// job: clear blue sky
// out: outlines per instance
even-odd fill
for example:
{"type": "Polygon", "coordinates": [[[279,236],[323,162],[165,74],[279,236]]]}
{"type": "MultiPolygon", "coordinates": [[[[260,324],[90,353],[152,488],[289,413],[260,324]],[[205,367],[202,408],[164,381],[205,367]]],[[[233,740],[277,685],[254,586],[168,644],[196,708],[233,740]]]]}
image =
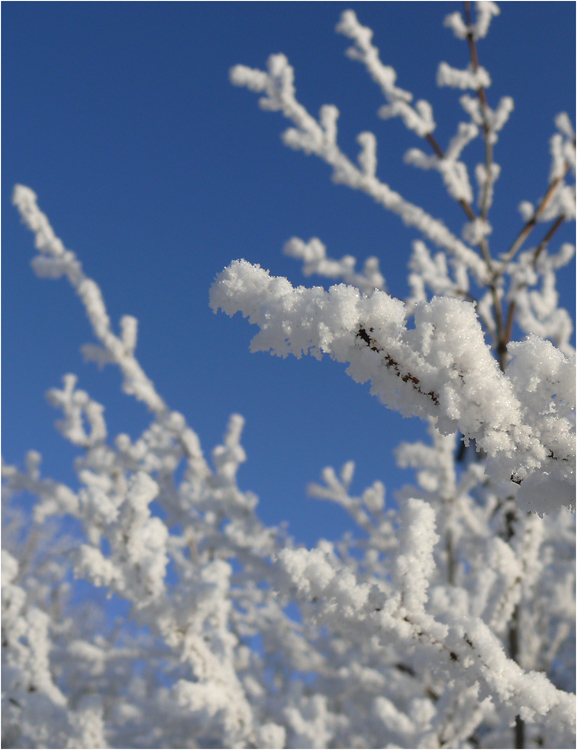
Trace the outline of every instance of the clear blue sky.
{"type": "MultiPolygon", "coordinates": [[[[3,177],[3,456],[18,464],[31,447],[44,455],[44,473],[76,485],[71,466],[76,452],[53,428],[58,415],[43,397],[68,371],[79,375],[79,385],[105,406],[110,436],[124,431],[135,437],[150,420],[144,408],[121,394],[119,371],[82,363],[79,346],[92,338],[84,312],[66,281],[37,280],[29,266],[34,244],[11,205],[11,190],[16,182],[31,186],[64,244],[78,253],[86,272],[100,284],[113,322],[128,313],[139,318],[138,357],[163,398],[197,430],[206,453],[220,441],[229,413],[240,412],[247,420],[243,441],[249,458],[239,474],[240,485],[260,495],[259,515],[269,524],[288,520],[291,534],[310,546],[320,537],[337,539],[350,525],[341,509],[306,497],[305,484],[317,480],[322,467],[356,460],[355,490],[381,478],[390,495],[412,476],[395,468],[392,450],[399,441],[425,435],[422,423],[391,414],[331,361],[283,359],[247,352],[253,331],[246,321],[210,312],[207,292],[216,273],[240,256],[303,284],[298,263],[280,253],[286,239],[320,237],[333,257],[378,255],[391,293],[404,297],[410,242],[418,236],[363,195],[330,183],[328,166],[284,147],[278,137],[288,124],[279,115],[260,111],[255,95],[228,83],[228,70],[236,63],[263,68],[269,53],[284,52],[295,68],[298,96],[314,115],[325,102],[340,108],[340,144],[351,156],[357,155],[356,134],[369,129],[377,134],[380,177],[460,233],[464,215],[445,195],[437,175],[405,166],[401,157],[408,147],[424,145],[398,121],[379,121],[380,93],[360,65],[343,56],[349,40],[333,32],[341,12],[349,7],[372,29],[383,61],[396,67],[399,85],[432,102],[438,126],[435,136],[445,147],[463,116],[456,91],[435,87],[438,62],[465,67],[468,47],[443,26],[443,18],[463,4],[439,2],[31,3],[2,3],[3,177]]],[[[548,141],[557,112],[575,112],[575,4],[571,2],[508,2],[479,46],[480,61],[493,77],[488,99],[493,107],[504,94],[513,96],[516,108],[497,145],[496,160],[502,167],[493,214],[492,251],[505,251],[520,228],[519,200],[535,200],[544,193],[549,167],[548,141]]],[[[571,270],[563,276],[562,304],[574,309],[574,278],[571,270]]],[[[573,239],[573,227],[565,227],[552,246],[573,239]]]]}

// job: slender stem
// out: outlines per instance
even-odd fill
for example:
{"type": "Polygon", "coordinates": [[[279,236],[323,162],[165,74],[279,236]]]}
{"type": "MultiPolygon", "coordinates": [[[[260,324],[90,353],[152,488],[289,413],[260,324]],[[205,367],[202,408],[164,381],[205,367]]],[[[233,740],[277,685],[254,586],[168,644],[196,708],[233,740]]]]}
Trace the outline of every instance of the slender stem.
{"type": "Polygon", "coordinates": [[[512,331],[514,319],[514,315],[516,310],[516,304],[514,299],[510,304],[508,311],[506,324],[505,329],[505,344],[508,344],[511,339],[512,335],[512,331]]]}
{"type": "MultiPolygon", "coordinates": [[[[507,342],[504,329],[502,305],[496,282],[497,278],[493,271],[493,263],[486,238],[483,238],[479,244],[489,271],[492,277],[489,287],[491,291],[495,314],[496,332],[496,349],[500,367],[504,373],[506,365],[506,348],[507,342]]],[[[480,86],[477,90],[477,95],[480,101],[483,121],[482,125],[485,148],[485,165],[486,175],[482,191],[480,216],[483,221],[487,219],[489,208],[489,197],[493,158],[493,148],[490,138],[491,131],[489,123],[487,98],[484,87],[480,86]]],[[[479,62],[476,44],[472,29],[471,6],[469,1],[464,2],[465,20],[469,30],[467,37],[473,71],[477,72],[479,68],[479,62]]]]}
{"type": "MultiPolygon", "coordinates": [[[[535,269],[537,260],[541,252],[546,248],[552,237],[565,220],[564,215],[560,215],[555,221],[549,229],[534,252],[532,264],[535,269]]],[[[503,341],[506,346],[511,339],[515,312],[516,312],[516,303],[514,298],[510,304],[508,310],[504,333],[504,337],[503,341]]],[[[523,285],[524,286],[518,288],[523,288],[527,285],[523,285]]]]}
{"type": "MultiPolygon", "coordinates": [[[[485,149],[485,158],[486,176],[482,190],[481,203],[481,218],[486,221],[489,208],[489,196],[493,159],[493,147],[490,137],[490,128],[488,114],[488,104],[486,94],[484,87],[480,86],[477,90],[477,95],[481,103],[481,107],[483,119],[483,130],[485,149]]],[[[465,17],[467,25],[470,30],[467,36],[473,71],[477,72],[479,65],[476,43],[472,31],[471,11],[470,2],[465,2],[465,17]]]]}
{"type": "Polygon", "coordinates": [[[563,174],[553,180],[535,212],[534,216],[529,220],[526,223],[520,231],[517,237],[509,249],[503,257],[500,267],[497,272],[498,276],[502,275],[508,262],[511,260],[521,247],[526,239],[537,223],[539,217],[549,203],[557,187],[564,179],[570,168],[570,164],[566,162],[563,174]]]}
{"type": "Polygon", "coordinates": [[[450,529],[446,531],[446,538],[445,542],[446,546],[447,562],[447,582],[452,587],[455,583],[455,569],[456,565],[454,544],[451,530],[450,529]]]}
{"type": "Polygon", "coordinates": [[[533,258],[533,266],[535,267],[538,258],[540,254],[547,246],[552,237],[560,226],[561,226],[565,219],[565,215],[560,215],[555,221],[549,229],[545,235],[536,249],[533,258]]]}
{"type": "MultiPolygon", "coordinates": [[[[429,143],[440,160],[445,158],[444,152],[433,135],[429,133],[426,135],[426,139],[429,143]]],[[[467,216],[473,222],[477,217],[476,213],[470,205],[464,199],[460,199],[458,202],[467,216]]]]}
{"type": "MultiPolygon", "coordinates": [[[[520,611],[518,602],[514,609],[509,627],[508,636],[509,644],[509,657],[519,664],[520,624],[520,611]]],[[[505,537],[508,544],[516,532],[516,524],[517,516],[514,506],[505,513],[505,537]]],[[[515,729],[514,733],[515,741],[515,748],[519,749],[525,747],[525,731],[524,722],[520,715],[517,715],[515,721],[515,729]]]]}
{"type": "MultiPolygon", "coordinates": [[[[516,605],[513,613],[512,620],[509,630],[509,650],[510,656],[514,661],[518,662],[519,648],[519,605],[516,605]]],[[[517,714],[515,722],[515,729],[514,733],[515,739],[515,748],[519,749],[525,747],[525,728],[523,719],[517,714]]]]}
{"type": "MultiPolygon", "coordinates": [[[[479,66],[477,50],[472,30],[471,5],[467,0],[465,0],[464,5],[466,23],[470,30],[467,37],[473,69],[475,72],[479,66]]],[[[483,106],[487,107],[488,105],[485,92],[483,87],[480,87],[477,92],[480,100],[483,106]]]]}
{"type": "Polygon", "coordinates": [[[518,749],[525,748],[525,733],[524,729],[525,727],[523,719],[517,714],[515,724],[515,747],[518,749]]]}
{"type": "MultiPolygon", "coordinates": [[[[481,238],[479,245],[483,258],[487,266],[491,279],[488,285],[491,290],[495,315],[496,328],[497,334],[495,340],[495,346],[497,353],[500,366],[503,372],[505,370],[506,362],[506,344],[503,346],[503,317],[501,301],[499,297],[496,284],[493,280],[495,277],[492,260],[488,244],[485,238],[481,238]]],[[[445,158],[444,152],[432,134],[428,134],[426,138],[437,156],[441,159],[445,158]]],[[[459,199],[459,204],[470,221],[475,221],[477,216],[473,208],[463,199],[459,199]]],[[[486,137],[484,142],[488,143],[488,138],[486,137]]],[[[492,146],[491,148],[491,161],[492,159],[492,146]]]]}
{"type": "Polygon", "coordinates": [[[437,141],[431,133],[426,135],[426,140],[429,142],[439,159],[444,159],[444,153],[437,141]]]}

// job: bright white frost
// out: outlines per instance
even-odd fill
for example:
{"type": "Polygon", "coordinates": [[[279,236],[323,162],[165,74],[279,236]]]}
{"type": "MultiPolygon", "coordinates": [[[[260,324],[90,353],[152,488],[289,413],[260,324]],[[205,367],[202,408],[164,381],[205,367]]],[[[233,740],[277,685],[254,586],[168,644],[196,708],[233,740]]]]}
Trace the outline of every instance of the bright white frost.
{"type": "MultiPolygon", "coordinates": [[[[315,618],[322,626],[337,621],[340,634],[354,634],[366,642],[373,638],[385,646],[401,649],[405,643],[416,640],[421,648],[422,665],[435,676],[450,680],[460,672],[460,663],[465,667],[463,684],[471,688],[476,698],[481,684],[484,696],[489,692],[500,711],[512,719],[517,711],[528,721],[541,720],[552,729],[559,720],[563,725],[574,726],[574,698],[554,688],[543,675],[536,672],[526,673],[513,661],[507,658],[501,643],[481,618],[465,616],[467,595],[464,591],[452,603],[445,597],[442,615],[435,619],[425,609],[431,577],[435,567],[433,551],[438,539],[434,523],[434,511],[423,500],[409,499],[401,507],[401,525],[398,536],[399,545],[393,574],[398,588],[392,593],[384,581],[360,582],[340,562],[331,544],[322,541],[315,550],[287,549],[280,552],[279,561],[288,581],[305,600],[315,602],[315,618]],[[454,607],[460,597],[460,606],[454,607]]],[[[415,747],[429,747],[435,734],[429,734],[431,714],[427,705],[427,716],[412,722],[403,714],[397,714],[396,727],[415,747]]]]}
{"type": "Polygon", "coordinates": [[[236,261],[219,275],[211,290],[210,301],[215,312],[219,307],[231,316],[239,311],[261,330],[251,342],[251,351],[269,351],[279,356],[310,354],[318,358],[325,354],[349,365],[346,372],[357,382],[371,381],[371,390],[383,403],[407,416],[432,417],[445,435],[458,430],[489,455],[488,469],[505,490],[516,495],[522,507],[541,513],[574,504],[574,423],[571,418],[575,395],[571,386],[574,368],[571,361],[549,343],[533,338],[512,347],[513,362],[507,375],[500,372],[487,344],[472,304],[453,298],[437,298],[415,309],[415,329],[408,329],[405,304],[379,290],[367,295],[350,286],[294,288],[286,278],[271,277],[268,272],[245,261],[236,261]],[[527,360],[534,362],[531,383],[526,383],[527,360]],[[525,397],[528,390],[538,392],[540,397],[525,397]]]}
{"type": "MultiPolygon", "coordinates": [[[[264,94],[259,103],[262,109],[281,112],[296,125],[284,132],[283,139],[286,145],[309,154],[313,153],[333,167],[333,181],[364,191],[387,209],[400,216],[406,225],[415,227],[426,237],[465,264],[481,284],[487,280],[487,268],[481,258],[450,232],[442,221],[435,219],[421,208],[409,202],[376,176],[376,139],[372,133],[362,133],[357,137],[362,149],[357,159],[358,167],[341,151],[337,142],[337,129],[338,109],[331,104],[321,107],[318,121],[297,101],[294,83],[294,71],[284,54],[270,56],[267,63],[268,72],[237,65],[231,70],[230,77],[233,84],[264,94]]],[[[425,102],[418,102],[421,106],[418,113],[406,103],[412,99],[412,95],[394,87],[395,75],[390,74],[391,69],[376,63],[378,51],[373,47],[368,58],[363,50],[366,44],[370,46],[370,35],[364,30],[359,33],[353,12],[344,13],[341,22],[357,42],[361,41],[361,52],[352,56],[363,60],[392,103],[385,115],[401,114],[407,126],[423,135],[433,129],[432,119],[428,119],[428,110],[425,102]]]]}
{"type": "Polygon", "coordinates": [[[308,276],[314,274],[333,279],[341,278],[347,284],[368,292],[374,289],[384,289],[385,280],[380,271],[378,258],[374,257],[367,258],[361,272],[355,270],[356,258],[350,255],[346,255],[338,261],[327,256],[325,245],[317,238],[313,238],[307,243],[296,237],[288,241],[284,247],[285,255],[303,260],[303,275],[308,276]]]}
{"type": "Polygon", "coordinates": [[[342,14],[340,23],[336,27],[337,32],[347,36],[356,43],[346,51],[347,56],[364,64],[367,70],[373,79],[379,86],[388,104],[380,108],[379,115],[385,119],[399,115],[407,128],[414,131],[420,136],[425,136],[435,129],[432,108],[428,101],[421,100],[417,101],[414,107],[410,104],[413,98],[412,94],[399,88],[395,85],[397,74],[392,67],[383,65],[380,60],[378,48],[374,47],[372,43],[373,31],[367,27],[363,27],[359,22],[353,10],[347,10],[342,14]]]}
{"type": "Polygon", "coordinates": [[[474,123],[467,124],[461,123],[457,134],[452,140],[442,159],[435,155],[428,156],[418,149],[410,149],[405,156],[406,163],[425,169],[433,168],[440,172],[450,195],[457,201],[462,200],[472,204],[473,196],[466,165],[458,159],[462,151],[470,141],[478,136],[478,128],[474,123]]]}
{"type": "Polygon", "coordinates": [[[440,87],[444,86],[463,89],[471,89],[476,90],[482,87],[485,88],[491,86],[491,81],[488,73],[484,68],[480,67],[474,72],[470,67],[465,70],[456,69],[443,62],[439,66],[437,74],[437,83],[440,87]]]}
{"type": "Polygon", "coordinates": [[[440,540],[435,530],[435,514],[432,508],[420,500],[411,498],[401,506],[401,525],[399,543],[401,552],[396,559],[396,576],[399,589],[401,593],[401,606],[412,612],[424,611],[428,596],[428,586],[435,567],[433,552],[435,544],[440,540]]]}
{"type": "Polygon", "coordinates": [[[470,26],[466,24],[460,12],[455,12],[449,15],[445,18],[444,25],[452,29],[457,39],[465,40],[470,32],[475,40],[486,37],[493,17],[500,14],[500,10],[497,4],[489,0],[482,0],[475,3],[476,11],[476,22],[470,26]]]}
{"type": "MultiPolygon", "coordinates": [[[[556,117],[548,190],[537,202],[521,202],[525,224],[511,248],[495,262],[489,254],[489,215],[499,171],[491,152],[514,104],[508,96],[492,111],[482,95],[490,76],[476,63],[462,71],[442,63],[439,83],[476,90],[459,100],[471,122],[461,123],[444,153],[434,138],[432,106],[396,86],[396,72],[381,62],[370,31],[347,10],[336,29],[354,41],[347,54],[363,64],[386,98],[381,117],[400,116],[407,128],[426,140],[434,155],[413,148],[405,160],[440,173],[449,194],[467,213],[462,243],[441,224],[377,179],[376,137],[370,133],[359,134],[360,153],[355,165],[337,147],[337,108],[325,105],[316,121],[296,100],[292,69],[282,54],[270,58],[267,72],[236,66],[232,81],[264,94],[262,107],[283,112],[296,126],[284,135],[286,144],[319,156],[332,166],[334,179],[368,194],[440,247],[434,256],[423,240],[413,241],[407,302],[388,296],[377,258],[369,257],[358,271],[355,257],[331,258],[320,239],[288,241],[285,253],[303,262],[303,272],[345,282],[329,289],[297,287],[241,260],[230,264],[211,288],[211,307],[242,313],[261,328],[251,347],[281,355],[326,354],[346,364],[355,381],[371,380],[372,390],[387,406],[427,419],[429,439],[397,447],[397,465],[414,469],[416,482],[395,492],[398,507],[389,507],[381,480],[353,492],[354,462],[321,471],[321,482],[308,485],[310,497],[339,504],[360,531],[304,549],[256,517],[257,496],[239,488],[236,472],[246,457],[241,441],[244,418],[232,414],[223,441],[207,460],[183,415],[169,409],[136,359],[137,320],[124,315],[115,334],[99,287],[55,234],[30,189],[17,185],[13,199],[37,242],[33,268],[44,279],[66,277],[77,292],[99,343],[82,347],[86,359],[120,367],[125,392],[147,405],[153,420],[139,437],[109,436],[103,408],[69,375],[46,395],[63,416],[57,428],[82,453],[75,461],[79,490],[41,475],[41,455],[29,450],[22,468],[3,465],[2,619],[3,623],[3,745],[15,747],[447,747],[574,746],[575,730],[574,661],[575,589],[574,475],[575,389],[571,317],[559,307],[554,277],[575,255],[569,243],[552,255],[546,247],[557,226],[574,216],[574,188],[564,181],[575,161],[574,131],[567,114],[556,117]],[[132,605],[126,621],[105,628],[94,605],[71,599],[73,574],[132,605]],[[473,189],[462,154],[471,140],[483,135],[486,160],[476,166],[478,216],[473,209],[473,189]],[[518,252],[535,224],[552,220],[554,224],[536,248],[518,252]],[[519,343],[504,338],[506,305],[527,338],[519,343]],[[22,491],[37,499],[31,513],[24,512],[15,500],[22,491]],[[483,455],[479,462],[465,446],[471,440],[483,455]],[[499,369],[492,350],[506,345],[499,369]],[[71,538],[66,530],[70,521],[80,530],[71,538]]],[[[475,20],[453,13],[445,21],[459,39],[483,39],[498,8],[493,2],[477,2],[475,20]]]]}

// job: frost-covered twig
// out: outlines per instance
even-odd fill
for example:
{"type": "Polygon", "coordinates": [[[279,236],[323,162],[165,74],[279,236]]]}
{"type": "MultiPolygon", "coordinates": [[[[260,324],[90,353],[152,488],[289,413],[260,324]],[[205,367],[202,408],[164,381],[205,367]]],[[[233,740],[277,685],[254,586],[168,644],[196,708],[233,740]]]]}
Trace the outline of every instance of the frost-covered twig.
{"type": "MultiPolygon", "coordinates": [[[[575,214],[575,205],[574,188],[564,185],[565,178],[571,169],[575,170],[575,134],[567,113],[560,113],[555,119],[555,123],[559,132],[551,138],[552,166],[548,188],[535,209],[530,202],[522,202],[519,209],[526,216],[526,221],[510,248],[502,257],[497,274],[502,275],[505,271],[507,265],[520,249],[531,232],[539,221],[555,218],[555,230],[548,230],[553,233],[565,219],[574,218],[575,214]],[[553,208],[553,213],[548,216],[548,210],[553,202],[556,194],[562,194],[557,206],[553,208]]],[[[542,243],[546,244],[552,235],[546,235],[542,243]]]]}
{"type": "Polygon", "coordinates": [[[346,51],[347,56],[363,63],[374,81],[379,85],[384,96],[387,101],[387,105],[381,107],[378,115],[385,119],[399,115],[408,129],[412,130],[420,136],[427,137],[433,132],[436,126],[433,117],[433,112],[430,103],[424,100],[417,101],[414,107],[410,103],[413,98],[412,94],[399,88],[395,85],[396,81],[396,72],[392,67],[383,65],[379,57],[379,51],[372,43],[373,31],[359,23],[354,11],[348,10],[342,13],[340,21],[336,28],[337,32],[344,34],[354,41],[354,45],[346,51]]]}
{"type": "Polygon", "coordinates": [[[512,719],[518,713],[527,720],[539,719],[558,729],[569,738],[574,731],[575,721],[574,697],[555,688],[542,673],[524,671],[507,657],[497,638],[480,618],[461,618],[457,620],[448,612],[441,623],[424,611],[430,579],[433,570],[432,551],[437,539],[432,512],[427,504],[418,500],[408,500],[403,507],[403,529],[396,573],[400,581],[400,591],[387,597],[379,585],[358,582],[329,555],[322,550],[283,550],[279,557],[287,578],[304,599],[314,598],[319,604],[317,617],[325,624],[338,619],[341,629],[355,631],[366,640],[375,638],[400,645],[417,640],[417,653],[426,658],[429,669],[446,680],[456,679],[470,686],[478,682],[486,686],[502,711],[512,719]]]}
{"type": "Polygon", "coordinates": [[[486,265],[478,255],[452,234],[442,222],[432,217],[422,209],[412,204],[376,177],[376,140],[372,133],[363,133],[358,138],[362,148],[357,168],[340,149],[336,141],[338,109],[331,105],[325,105],[321,108],[319,121],[315,120],[298,101],[295,96],[293,69],[284,55],[272,55],[268,61],[268,72],[237,65],[231,71],[231,81],[237,86],[245,86],[254,91],[266,94],[260,100],[260,106],[264,109],[282,112],[284,116],[293,121],[296,127],[288,130],[282,135],[285,144],[309,154],[314,153],[333,167],[333,181],[364,191],[387,209],[400,216],[407,225],[416,227],[423,235],[459,259],[473,272],[480,283],[485,283],[488,278],[486,265]]]}
{"type": "Polygon", "coordinates": [[[315,274],[332,279],[341,279],[347,284],[358,288],[362,291],[371,291],[375,289],[385,289],[385,280],[380,272],[378,259],[374,257],[366,258],[363,269],[360,273],[355,270],[356,259],[352,256],[346,255],[338,261],[326,256],[326,246],[317,238],[313,238],[307,243],[296,237],[288,241],[284,247],[284,253],[292,257],[302,259],[303,263],[303,272],[305,276],[315,274]]]}
{"type": "Polygon", "coordinates": [[[13,200],[27,226],[35,235],[35,245],[40,254],[33,260],[33,268],[39,276],[56,279],[65,275],[81,299],[94,332],[103,348],[91,346],[85,350],[86,354],[102,364],[113,362],[118,365],[124,377],[123,390],[144,403],[167,428],[173,432],[188,457],[191,467],[202,476],[208,476],[211,472],[201,452],[198,438],[179,415],[170,413],[166,404],[156,391],[154,385],[144,372],[134,354],[136,344],[137,320],[131,316],[124,316],[121,320],[121,336],[116,336],[113,332],[100,289],[96,283],[85,275],[75,254],[65,248],[62,242],[55,234],[46,216],[37,206],[37,197],[31,189],[18,184],[14,190],[13,200]]]}

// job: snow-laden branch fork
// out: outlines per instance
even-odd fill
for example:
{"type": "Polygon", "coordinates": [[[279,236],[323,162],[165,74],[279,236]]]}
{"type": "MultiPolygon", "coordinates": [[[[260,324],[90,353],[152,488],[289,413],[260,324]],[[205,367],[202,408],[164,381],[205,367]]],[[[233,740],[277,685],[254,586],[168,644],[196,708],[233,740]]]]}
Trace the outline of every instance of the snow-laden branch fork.
{"type": "Polygon", "coordinates": [[[278,557],[289,581],[296,587],[300,595],[319,602],[317,616],[321,623],[331,624],[338,620],[342,629],[350,629],[358,639],[372,639],[395,644],[418,642],[428,660],[428,667],[447,681],[456,678],[472,688],[479,680],[512,720],[517,713],[531,722],[538,716],[548,724],[575,727],[574,697],[554,688],[543,674],[524,673],[518,664],[508,659],[497,637],[480,618],[456,618],[448,611],[440,622],[426,612],[429,582],[435,567],[433,549],[439,538],[435,531],[434,511],[424,502],[411,498],[401,508],[400,544],[394,571],[397,587],[393,595],[387,596],[379,585],[359,584],[347,570],[337,567],[329,555],[318,550],[283,550],[278,557]]]}
{"type": "Polygon", "coordinates": [[[347,373],[357,382],[371,381],[371,390],[383,403],[407,416],[431,417],[444,435],[460,430],[466,440],[472,440],[490,456],[487,471],[506,493],[515,494],[521,507],[541,513],[574,503],[575,433],[571,414],[575,404],[574,363],[549,343],[534,337],[509,346],[513,358],[506,374],[500,371],[491,353],[472,304],[455,298],[437,298],[415,309],[415,327],[408,329],[405,304],[378,289],[367,295],[350,286],[336,285],[326,291],[321,287],[293,287],[287,279],[272,277],[267,271],[240,260],[221,272],[211,290],[211,306],[232,315],[239,311],[261,330],[251,342],[251,351],[268,351],[279,356],[311,354],[319,359],[324,354],[348,365],[347,373]],[[529,360],[533,365],[529,399],[526,365],[529,360]]]}

